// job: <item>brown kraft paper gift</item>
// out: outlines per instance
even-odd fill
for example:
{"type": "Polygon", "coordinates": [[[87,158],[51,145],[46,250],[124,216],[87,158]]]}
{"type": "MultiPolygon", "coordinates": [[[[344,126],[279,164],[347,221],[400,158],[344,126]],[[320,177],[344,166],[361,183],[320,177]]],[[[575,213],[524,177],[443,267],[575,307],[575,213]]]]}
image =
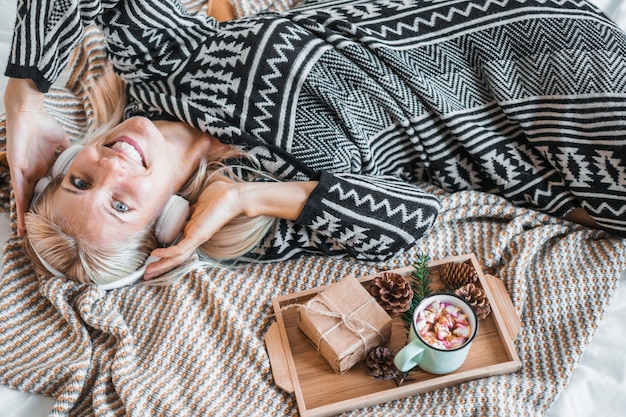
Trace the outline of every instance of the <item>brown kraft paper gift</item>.
{"type": "Polygon", "coordinates": [[[350,275],[333,284],[299,307],[298,322],[300,329],[317,349],[320,354],[336,372],[342,373],[348,370],[355,364],[364,359],[370,349],[383,344],[389,339],[391,332],[391,318],[354,276],[350,275]]]}

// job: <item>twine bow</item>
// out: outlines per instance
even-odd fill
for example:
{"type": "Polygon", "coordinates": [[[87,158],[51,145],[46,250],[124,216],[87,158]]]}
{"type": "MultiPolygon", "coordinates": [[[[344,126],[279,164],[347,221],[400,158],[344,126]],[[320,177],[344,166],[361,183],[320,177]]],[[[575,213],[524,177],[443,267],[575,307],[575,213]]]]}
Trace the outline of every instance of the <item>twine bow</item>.
{"type": "Polygon", "coordinates": [[[322,292],[312,299],[306,304],[301,306],[315,313],[325,316],[340,319],[337,323],[322,334],[316,344],[319,353],[321,343],[332,331],[336,329],[342,324],[351,332],[357,335],[361,340],[363,347],[368,348],[367,343],[363,333],[368,328],[377,334],[377,336],[384,342],[384,337],[376,327],[356,316],[357,313],[371,302],[376,302],[372,297],[365,303],[349,314],[345,314],[335,305],[331,299],[322,292]],[[311,307],[315,304],[321,304],[326,309],[311,307]]]}

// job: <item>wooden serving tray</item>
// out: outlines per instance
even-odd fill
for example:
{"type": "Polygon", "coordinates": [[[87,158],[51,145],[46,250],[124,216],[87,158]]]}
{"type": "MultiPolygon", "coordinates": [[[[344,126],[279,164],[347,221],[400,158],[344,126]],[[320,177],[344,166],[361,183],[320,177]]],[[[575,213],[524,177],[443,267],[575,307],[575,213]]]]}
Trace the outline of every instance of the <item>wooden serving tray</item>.
{"type": "MultiPolygon", "coordinates": [[[[464,364],[455,372],[444,375],[430,374],[417,368],[409,372],[406,380],[399,386],[394,380],[382,381],[368,375],[365,361],[360,362],[344,374],[335,373],[299,329],[297,321],[297,307],[285,308],[294,304],[303,304],[327,286],[277,297],[272,301],[277,321],[270,328],[264,338],[275,382],[279,388],[295,394],[299,412],[302,417],[334,415],[343,412],[410,396],[457,384],[461,382],[489,376],[516,372],[522,367],[513,342],[522,326],[503,283],[495,277],[483,274],[474,253],[429,262],[431,287],[434,292],[440,287],[439,270],[444,263],[470,261],[478,274],[480,282],[488,297],[492,310],[491,314],[479,322],[479,330],[464,364]]],[[[407,342],[408,324],[398,318],[393,321],[391,339],[387,345],[396,352],[407,342]]],[[[406,277],[411,277],[413,266],[392,270],[406,277]]],[[[367,288],[376,275],[367,275],[357,279],[367,288]]]]}

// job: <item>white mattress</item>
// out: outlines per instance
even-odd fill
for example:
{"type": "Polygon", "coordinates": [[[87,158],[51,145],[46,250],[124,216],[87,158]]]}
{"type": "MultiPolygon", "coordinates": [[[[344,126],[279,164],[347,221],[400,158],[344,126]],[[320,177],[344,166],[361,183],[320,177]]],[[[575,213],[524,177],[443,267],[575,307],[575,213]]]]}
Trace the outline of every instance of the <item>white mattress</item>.
{"type": "MultiPolygon", "coordinates": [[[[626,311],[626,273],[625,271],[604,319],[600,324],[592,341],[583,356],[581,363],[575,371],[568,385],[546,415],[550,417],[626,417],[626,356],[623,349],[626,341],[625,327],[626,311]],[[621,334],[615,330],[622,330],[621,334]]],[[[0,385],[0,417],[32,417],[47,416],[53,403],[52,399],[43,396],[21,393],[0,385]]],[[[9,222],[7,213],[0,213],[0,243],[4,244],[9,234],[9,222]]]]}

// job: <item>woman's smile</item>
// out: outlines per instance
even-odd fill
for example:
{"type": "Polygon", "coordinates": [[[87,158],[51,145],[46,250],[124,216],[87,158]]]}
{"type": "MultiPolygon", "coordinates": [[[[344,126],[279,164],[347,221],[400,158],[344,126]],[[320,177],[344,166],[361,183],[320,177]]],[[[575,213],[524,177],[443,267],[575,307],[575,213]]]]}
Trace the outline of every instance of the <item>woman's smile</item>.
{"type": "Polygon", "coordinates": [[[107,146],[116,151],[120,152],[125,155],[133,161],[145,168],[146,167],[145,158],[143,151],[139,146],[136,141],[126,136],[122,136],[109,143],[107,146]]]}

